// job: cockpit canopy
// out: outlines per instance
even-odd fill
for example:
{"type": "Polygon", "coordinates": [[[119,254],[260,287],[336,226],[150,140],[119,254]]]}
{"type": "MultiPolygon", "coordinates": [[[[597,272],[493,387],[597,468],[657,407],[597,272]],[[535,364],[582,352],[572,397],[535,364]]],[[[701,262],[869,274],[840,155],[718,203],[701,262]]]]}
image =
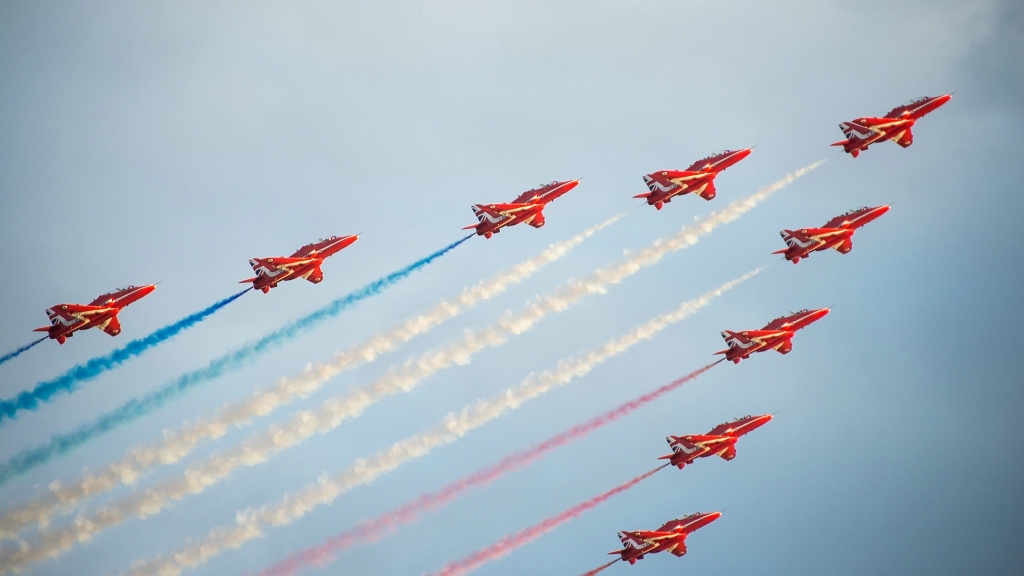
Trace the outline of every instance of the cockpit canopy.
{"type": "Polygon", "coordinates": [[[697,161],[697,162],[701,162],[710,161],[725,155],[732,153],[733,151],[728,149],[724,149],[713,153],[710,155],[697,161]]]}
{"type": "Polygon", "coordinates": [[[901,106],[908,106],[926,101],[932,97],[926,96],[921,96],[923,97],[914,98],[906,102],[901,106]]]}
{"type": "Polygon", "coordinates": [[[121,286],[114,289],[109,293],[113,293],[120,292],[130,290],[137,288],[133,285],[124,285],[126,286],[121,286]]]}
{"type": "Polygon", "coordinates": [[[841,216],[846,216],[851,215],[864,210],[868,209],[867,205],[861,207],[855,208],[841,214],[841,216]]]}

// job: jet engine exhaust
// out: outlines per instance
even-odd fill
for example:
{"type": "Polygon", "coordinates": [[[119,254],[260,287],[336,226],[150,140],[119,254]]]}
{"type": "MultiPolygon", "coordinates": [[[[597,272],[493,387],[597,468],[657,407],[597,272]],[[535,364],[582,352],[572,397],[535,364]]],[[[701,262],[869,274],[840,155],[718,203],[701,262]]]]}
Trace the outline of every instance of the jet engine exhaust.
{"type": "Polygon", "coordinates": [[[593,576],[601,572],[619,561],[619,559],[615,559],[597,568],[591,570],[581,575],[582,576],[593,576]]]}
{"type": "Polygon", "coordinates": [[[6,363],[6,362],[15,358],[26,351],[30,349],[41,342],[47,338],[44,337],[23,346],[1,357],[0,358],[0,364],[6,363]]]}

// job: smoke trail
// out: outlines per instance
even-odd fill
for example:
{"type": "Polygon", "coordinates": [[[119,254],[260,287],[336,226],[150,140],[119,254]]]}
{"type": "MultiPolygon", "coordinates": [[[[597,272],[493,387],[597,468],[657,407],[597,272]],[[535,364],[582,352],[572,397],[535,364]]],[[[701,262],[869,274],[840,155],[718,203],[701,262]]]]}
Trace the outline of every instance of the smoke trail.
{"type": "Polygon", "coordinates": [[[182,375],[159,389],[140,398],[133,399],[116,409],[68,433],[54,436],[44,445],[18,453],[0,468],[0,486],[14,477],[59,456],[112,429],[145,415],[197,385],[216,378],[230,371],[239,369],[246,363],[323,321],[331,318],[362,300],[377,294],[440,257],[472,237],[469,235],[401,269],[375,281],[259,339],[211,361],[207,366],[182,375]]]}
{"type": "Polygon", "coordinates": [[[619,561],[619,559],[615,559],[601,566],[591,570],[583,574],[582,576],[594,576],[599,573],[606,569],[614,564],[619,561]]]}
{"type": "Polygon", "coordinates": [[[211,419],[188,424],[173,433],[165,433],[164,438],[153,445],[134,449],[124,458],[108,465],[99,474],[86,474],[76,482],[67,486],[57,483],[51,484],[49,495],[8,511],[0,519],[0,537],[12,537],[21,527],[34,522],[45,526],[53,514],[62,510],[70,510],[81,499],[113,488],[120,484],[134,484],[148,467],[173,464],[186,456],[205,440],[220,437],[233,426],[240,427],[252,423],[252,418],[266,415],[298,398],[305,398],[317,391],[329,378],[367,362],[430,330],[484,300],[492,298],[506,291],[511,285],[524,281],[545,265],[557,261],[586,239],[622,218],[626,214],[619,214],[568,239],[551,245],[538,255],[470,288],[466,288],[457,298],[439,303],[426,313],[418,315],[363,343],[337,353],[332,361],[314,366],[309,366],[298,376],[282,378],[273,390],[255,392],[241,403],[224,407],[211,419]]]}
{"type": "Polygon", "coordinates": [[[370,385],[341,396],[327,399],[319,409],[299,411],[283,424],[273,426],[225,453],[213,455],[204,463],[184,471],[181,476],[164,482],[160,485],[132,495],[94,513],[90,522],[77,530],[86,540],[107,526],[118,524],[131,515],[143,518],[159,512],[172,501],[203,492],[208,487],[225,479],[238,467],[260,465],[278,452],[296,446],[314,435],[329,432],[345,421],[359,416],[367,408],[387,396],[413,390],[428,376],[453,365],[468,363],[477,351],[503,344],[511,336],[527,331],[537,322],[551,313],[563,311],[586,295],[604,292],[608,285],[617,283],[643,268],[654,264],[667,254],[690,246],[722,224],[731,222],[795,180],[820,165],[823,160],[794,172],[749,196],[730,203],[726,208],[692,224],[617,263],[598,270],[582,280],[573,282],[552,294],[538,299],[520,313],[506,316],[485,329],[466,333],[462,339],[408,361],[400,368],[393,367],[381,378],[370,385]]]}
{"type": "Polygon", "coordinates": [[[169,339],[198,323],[236,299],[250,289],[245,289],[206,308],[161,328],[142,338],[131,341],[123,347],[103,356],[93,358],[85,363],[75,366],[56,378],[39,383],[33,390],[22,392],[14,399],[0,401],[0,423],[12,418],[22,410],[35,410],[41,402],[49,401],[53,396],[75,390],[81,382],[90,380],[130,359],[135,357],[169,339]]]}
{"type": "MultiPolygon", "coordinates": [[[[626,351],[639,342],[650,339],[666,327],[691,315],[707,305],[716,297],[761,271],[757,269],[695,299],[685,302],[674,311],[660,316],[591,352],[559,363],[554,369],[529,377],[517,387],[509,389],[494,398],[463,409],[461,413],[450,413],[431,429],[398,442],[369,459],[359,459],[352,467],[333,477],[323,476],[315,483],[273,505],[237,513],[235,527],[216,529],[173,554],[135,564],[128,573],[134,576],[153,575],[165,576],[179,574],[183,568],[199,566],[228,548],[238,548],[247,541],[262,536],[264,527],[288,525],[319,506],[329,504],[340,495],[355,487],[369,483],[409,461],[424,456],[437,447],[455,442],[470,431],[520,406],[527,401],[586,374],[606,360],[626,351]]],[[[89,525],[102,517],[98,514],[61,533],[43,535],[43,546],[0,556],[0,564],[15,569],[28,562],[58,554],[63,541],[69,546],[76,540],[88,540],[97,530],[89,525]]],[[[106,508],[101,516],[116,515],[118,511],[106,508]]]]}
{"type": "Polygon", "coordinates": [[[557,515],[546,519],[513,535],[506,536],[497,542],[462,559],[449,564],[430,576],[459,576],[470,572],[489,562],[496,560],[533,541],[564,523],[571,520],[603,503],[612,497],[633,487],[662,469],[669,464],[665,464],[620,485],[602,494],[569,508],[557,515]]]}
{"type": "Polygon", "coordinates": [[[320,544],[289,555],[283,560],[261,571],[257,576],[293,576],[303,569],[311,567],[324,568],[334,559],[335,554],[359,544],[374,542],[392,533],[400,525],[416,521],[423,512],[436,510],[469,490],[486,485],[510,472],[526,467],[552,450],[583,438],[592,432],[625,416],[696,378],[722,361],[721,359],[674,381],[560,433],[528,449],[509,454],[493,465],[473,473],[448,484],[437,491],[423,495],[375,519],[362,522],[352,529],[320,544]]]}
{"type": "Polygon", "coordinates": [[[347,420],[360,416],[364,410],[387,396],[413,390],[427,377],[454,364],[467,364],[476,352],[503,344],[510,336],[523,333],[549,314],[563,311],[587,295],[604,292],[608,287],[657,262],[667,254],[695,245],[702,236],[714,231],[720,225],[731,222],[824,161],[819,161],[726,206],[722,211],[714,213],[616,263],[597,270],[582,280],[572,282],[551,294],[537,299],[519,314],[507,315],[484,329],[464,334],[462,339],[407,361],[403,366],[390,368],[384,376],[370,385],[324,401],[320,409],[299,411],[283,424],[272,426],[224,453],[213,454],[203,463],[185,470],[180,477],[168,479],[157,486],[131,495],[93,513],[88,521],[64,533],[75,532],[81,536],[60,540],[69,544],[80,539],[88,539],[103,529],[120,523],[130,516],[144,518],[159,512],[173,501],[203,492],[206,488],[225,479],[238,467],[259,465],[280,451],[296,446],[314,435],[329,432],[347,420]]]}
{"type": "Polygon", "coordinates": [[[47,338],[44,337],[23,346],[1,357],[0,358],[0,365],[18,356],[41,342],[47,338]]]}

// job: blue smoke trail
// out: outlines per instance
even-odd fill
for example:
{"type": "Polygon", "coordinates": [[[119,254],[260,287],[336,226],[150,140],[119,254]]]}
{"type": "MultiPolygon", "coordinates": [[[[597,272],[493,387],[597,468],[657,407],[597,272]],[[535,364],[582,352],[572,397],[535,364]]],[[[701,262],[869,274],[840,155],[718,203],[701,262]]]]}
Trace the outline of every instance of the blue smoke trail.
{"type": "Polygon", "coordinates": [[[1,357],[0,358],[0,365],[18,356],[41,342],[46,339],[46,336],[35,341],[21,347],[1,357]]]}
{"type": "Polygon", "coordinates": [[[68,433],[53,436],[46,444],[18,453],[0,468],[0,486],[12,478],[62,455],[104,433],[147,414],[199,384],[216,378],[228,372],[239,368],[274,346],[281,344],[317,324],[338,314],[362,300],[375,295],[433,261],[472,237],[469,235],[399,270],[377,280],[261,338],[211,361],[207,366],[184,374],[157,390],[127,403],[68,433]]]}
{"type": "Polygon", "coordinates": [[[41,402],[49,401],[53,396],[74,391],[81,382],[92,379],[130,359],[135,357],[169,339],[186,329],[191,327],[238,298],[252,288],[247,288],[206,308],[159,329],[144,337],[131,341],[123,347],[103,356],[93,358],[83,364],[76,365],[61,375],[53,379],[39,383],[33,390],[21,392],[16,398],[0,401],[0,423],[10,419],[23,410],[35,410],[41,402]]]}

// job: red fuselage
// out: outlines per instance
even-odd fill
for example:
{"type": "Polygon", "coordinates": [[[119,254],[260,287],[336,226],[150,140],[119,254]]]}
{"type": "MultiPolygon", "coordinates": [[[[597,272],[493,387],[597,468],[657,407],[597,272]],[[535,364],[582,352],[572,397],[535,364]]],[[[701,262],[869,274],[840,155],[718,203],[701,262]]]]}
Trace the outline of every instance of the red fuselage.
{"type": "Polygon", "coordinates": [[[38,332],[46,332],[48,337],[62,344],[77,331],[96,327],[112,336],[117,336],[121,331],[118,314],[123,308],[149,294],[155,289],[155,285],[129,286],[101,295],[87,305],[77,304],[59,304],[47,309],[46,312],[51,322],[51,326],[34,329],[38,332]]]}
{"type": "Polygon", "coordinates": [[[685,170],[665,170],[652,173],[643,177],[649,192],[634,196],[634,198],[643,198],[650,205],[654,206],[659,210],[676,196],[693,193],[707,200],[712,200],[716,195],[714,180],[719,173],[751,154],[752,148],[733,151],[727,150],[697,161],[685,170]]]}
{"type": "Polygon", "coordinates": [[[792,338],[797,330],[801,329],[822,318],[829,313],[829,308],[813,310],[803,310],[788,316],[777,318],[760,330],[754,330],[735,332],[726,330],[721,333],[729,348],[715,354],[724,354],[726,359],[736,363],[743,359],[749,358],[750,354],[773,349],[783,354],[790,352],[792,348],[792,338]]]}
{"type": "Polygon", "coordinates": [[[669,436],[666,439],[673,453],[659,458],[669,460],[670,464],[682,470],[686,464],[691,464],[698,458],[708,457],[717,455],[728,461],[733,459],[736,455],[735,444],[740,437],[765,424],[772,419],[772,415],[763,415],[759,416],[747,416],[718,426],[705,435],[669,436]]]}
{"type": "Polygon", "coordinates": [[[468,226],[463,229],[473,229],[477,235],[484,236],[488,239],[506,227],[522,223],[538,228],[542,227],[546,222],[542,211],[548,203],[570,191],[579,184],[580,180],[553,182],[525,192],[511,203],[503,204],[476,204],[471,208],[478,220],[477,224],[468,226]]]}
{"type": "Polygon", "coordinates": [[[624,531],[617,533],[624,548],[609,553],[619,555],[621,560],[634,564],[648,554],[663,552],[668,552],[678,557],[686,554],[685,542],[688,535],[716,520],[721,516],[721,512],[697,513],[675,520],[670,521],[655,531],[624,531]]]}
{"type": "Polygon", "coordinates": [[[912,128],[918,119],[940,107],[951,99],[951,94],[934,97],[924,97],[916,99],[894,109],[882,117],[865,117],[842,123],[839,126],[847,138],[831,145],[842,146],[844,151],[856,158],[872,144],[891,140],[905,148],[910,146],[913,142],[912,128]]]}
{"type": "Polygon", "coordinates": [[[254,288],[266,293],[281,282],[305,277],[309,282],[316,284],[323,280],[323,274],[320,267],[324,260],[358,240],[358,235],[334,237],[304,246],[289,257],[252,258],[250,264],[257,275],[239,283],[252,283],[254,288]]]}
{"type": "Polygon", "coordinates": [[[797,264],[802,258],[806,258],[813,252],[834,249],[843,254],[849,253],[852,249],[852,240],[855,230],[876,219],[890,210],[890,205],[874,207],[866,207],[853,210],[832,219],[820,228],[808,228],[797,230],[784,230],[779,233],[787,245],[786,249],[774,252],[774,254],[784,254],[785,259],[797,264]]]}

